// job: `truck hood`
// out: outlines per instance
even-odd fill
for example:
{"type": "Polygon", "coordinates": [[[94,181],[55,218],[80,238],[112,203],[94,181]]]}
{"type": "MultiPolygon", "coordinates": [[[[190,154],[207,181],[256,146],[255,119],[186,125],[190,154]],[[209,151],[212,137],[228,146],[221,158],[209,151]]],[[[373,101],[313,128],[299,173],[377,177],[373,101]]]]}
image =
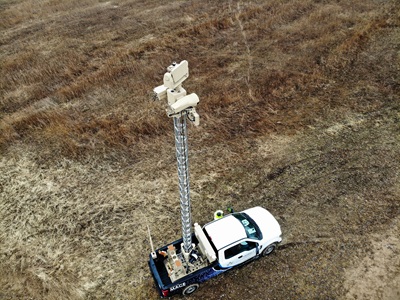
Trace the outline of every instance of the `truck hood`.
{"type": "Polygon", "coordinates": [[[282,234],[281,229],[279,224],[273,215],[267,210],[261,207],[255,207],[242,211],[247,214],[256,222],[260,229],[263,235],[263,240],[267,240],[272,239],[278,237],[282,234]]]}

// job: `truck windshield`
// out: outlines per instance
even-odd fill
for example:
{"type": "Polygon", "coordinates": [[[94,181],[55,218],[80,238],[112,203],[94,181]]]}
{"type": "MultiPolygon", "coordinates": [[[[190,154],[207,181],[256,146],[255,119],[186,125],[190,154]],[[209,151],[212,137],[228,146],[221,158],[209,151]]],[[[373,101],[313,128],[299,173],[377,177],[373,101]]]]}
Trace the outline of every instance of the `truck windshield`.
{"type": "Polygon", "coordinates": [[[252,218],[251,218],[245,213],[233,213],[232,215],[241,222],[246,232],[248,238],[256,239],[261,240],[262,236],[261,232],[259,228],[252,218]]]}

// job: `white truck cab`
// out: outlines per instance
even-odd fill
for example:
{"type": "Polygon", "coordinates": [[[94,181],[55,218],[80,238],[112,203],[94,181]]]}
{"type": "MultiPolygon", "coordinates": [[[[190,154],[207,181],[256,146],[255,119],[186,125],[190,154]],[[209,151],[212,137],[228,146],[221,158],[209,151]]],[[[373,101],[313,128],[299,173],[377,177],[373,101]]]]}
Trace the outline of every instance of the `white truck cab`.
{"type": "Polygon", "coordinates": [[[261,207],[255,207],[242,212],[230,214],[222,218],[211,222],[203,226],[203,230],[218,258],[219,264],[221,268],[229,268],[243,263],[254,257],[258,257],[260,253],[267,255],[275,249],[277,243],[282,242],[280,226],[275,218],[265,209],[261,207]]]}

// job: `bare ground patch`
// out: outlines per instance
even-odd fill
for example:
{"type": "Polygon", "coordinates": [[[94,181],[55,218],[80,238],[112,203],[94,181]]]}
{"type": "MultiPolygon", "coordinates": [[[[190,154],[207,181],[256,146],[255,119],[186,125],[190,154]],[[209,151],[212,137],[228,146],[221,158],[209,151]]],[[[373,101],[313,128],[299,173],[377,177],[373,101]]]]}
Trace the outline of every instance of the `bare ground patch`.
{"type": "Polygon", "coordinates": [[[398,217],[393,220],[390,227],[386,230],[377,234],[372,235],[368,244],[368,254],[360,259],[357,259],[353,266],[348,268],[345,273],[345,286],[348,291],[344,299],[383,299],[394,300],[400,298],[400,263],[399,254],[400,250],[399,231],[400,226],[398,217]]]}

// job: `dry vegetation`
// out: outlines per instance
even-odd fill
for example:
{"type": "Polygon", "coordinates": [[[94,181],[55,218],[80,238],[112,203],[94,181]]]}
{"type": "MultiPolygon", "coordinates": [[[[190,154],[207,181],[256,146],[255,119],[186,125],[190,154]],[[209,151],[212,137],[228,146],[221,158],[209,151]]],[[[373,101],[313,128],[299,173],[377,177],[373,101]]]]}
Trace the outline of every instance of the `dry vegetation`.
{"type": "Polygon", "coordinates": [[[206,283],[192,298],[213,299],[398,299],[400,294],[400,220],[400,124],[400,3],[395,0],[355,0],[186,1],[18,0],[0,0],[0,273],[0,299],[157,299],[146,263],[149,247],[146,232],[149,223],[155,244],[160,246],[179,237],[177,186],[171,122],[165,115],[163,104],[150,101],[151,89],[160,84],[166,67],[173,61],[188,60],[192,74],[184,88],[199,95],[202,123],[199,128],[190,128],[190,151],[192,183],[193,217],[199,223],[207,222],[215,209],[231,204],[238,210],[257,205],[267,207],[280,219],[285,237],[283,246],[272,258],[261,260],[206,283]]]}

